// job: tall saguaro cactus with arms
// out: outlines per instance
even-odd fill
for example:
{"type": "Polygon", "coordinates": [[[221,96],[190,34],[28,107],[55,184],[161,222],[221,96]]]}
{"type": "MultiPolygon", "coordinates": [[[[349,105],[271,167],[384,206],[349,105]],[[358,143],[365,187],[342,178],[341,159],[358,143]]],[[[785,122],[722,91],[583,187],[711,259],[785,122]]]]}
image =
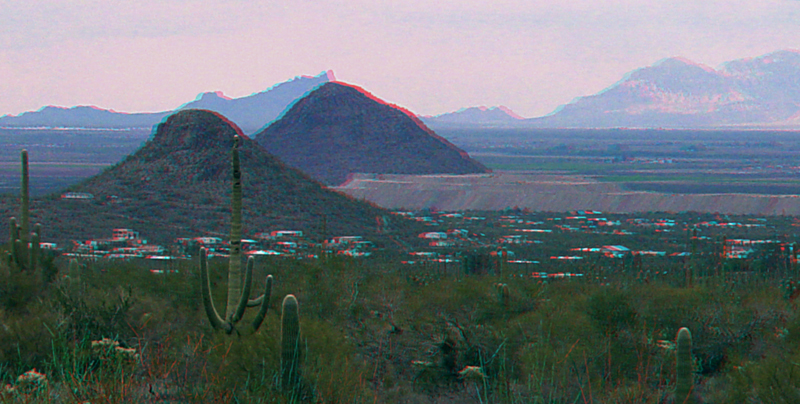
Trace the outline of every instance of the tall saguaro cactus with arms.
{"type": "Polygon", "coordinates": [[[27,248],[28,242],[30,238],[29,232],[30,228],[29,222],[30,218],[29,207],[29,181],[28,158],[27,150],[22,150],[21,153],[22,170],[21,187],[21,222],[20,224],[21,228],[19,237],[24,246],[27,248]]]}
{"type": "Polygon", "coordinates": [[[270,274],[266,279],[265,293],[255,299],[249,299],[252,283],[252,274],[254,262],[253,256],[248,258],[243,281],[241,267],[242,200],[241,172],[238,149],[240,140],[238,136],[234,136],[234,144],[232,150],[232,175],[233,179],[231,200],[232,210],[230,241],[230,253],[228,275],[228,290],[225,317],[221,317],[214,304],[211,289],[208,271],[208,258],[206,248],[201,249],[200,258],[201,286],[203,303],[207,315],[213,327],[217,329],[221,329],[230,334],[236,331],[240,333],[252,333],[258,330],[267,312],[272,289],[273,278],[270,274]],[[244,329],[236,330],[236,323],[240,321],[247,307],[260,306],[260,310],[252,323],[244,329]]]}
{"type": "Polygon", "coordinates": [[[31,233],[30,222],[30,204],[29,181],[29,165],[28,152],[24,148],[21,152],[21,177],[20,200],[20,219],[19,223],[13,216],[10,220],[10,247],[12,260],[19,268],[24,270],[29,269],[35,272],[39,256],[39,248],[41,232],[41,225],[37,224],[33,233],[31,233]]]}

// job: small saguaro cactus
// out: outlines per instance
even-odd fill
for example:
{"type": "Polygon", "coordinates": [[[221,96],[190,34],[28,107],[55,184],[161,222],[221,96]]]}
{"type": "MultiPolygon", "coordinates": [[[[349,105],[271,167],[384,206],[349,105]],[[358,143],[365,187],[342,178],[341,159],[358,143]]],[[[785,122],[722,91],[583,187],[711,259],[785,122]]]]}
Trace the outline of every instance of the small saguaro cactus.
{"type": "Polygon", "coordinates": [[[694,400],[692,396],[693,380],[692,341],[691,334],[688,328],[682,327],[678,332],[677,336],[676,375],[676,381],[675,400],[676,404],[694,404],[694,400]]]}
{"type": "Polygon", "coordinates": [[[497,293],[498,302],[503,306],[507,306],[510,298],[509,294],[510,294],[508,285],[504,283],[496,283],[495,286],[497,293]]]}
{"type": "Polygon", "coordinates": [[[206,248],[201,248],[200,255],[201,289],[203,302],[206,313],[213,327],[217,329],[222,329],[229,334],[235,332],[235,324],[242,319],[245,309],[249,307],[261,306],[259,312],[249,327],[238,332],[253,333],[258,330],[267,312],[272,289],[273,278],[270,274],[266,279],[265,293],[255,299],[249,299],[252,282],[252,274],[254,262],[254,257],[248,257],[243,286],[241,275],[241,250],[242,204],[241,175],[238,150],[239,142],[239,136],[234,136],[234,142],[232,153],[233,190],[231,200],[232,210],[228,280],[228,291],[225,318],[221,317],[214,304],[213,300],[208,272],[208,258],[206,248]]]}
{"type": "Polygon", "coordinates": [[[73,258],[74,259],[70,259],[68,266],[68,270],[67,273],[68,277],[74,279],[79,277],[80,273],[79,265],[77,260],[73,258]]]}
{"type": "Polygon", "coordinates": [[[507,250],[503,249],[498,256],[499,260],[500,258],[499,265],[499,275],[502,279],[506,274],[506,267],[508,258],[508,254],[507,250]]]}
{"type": "Polygon", "coordinates": [[[456,323],[447,321],[442,335],[438,340],[439,350],[441,354],[441,368],[448,376],[457,376],[463,365],[464,351],[466,342],[462,328],[456,323]]]}
{"type": "Polygon", "coordinates": [[[300,348],[300,339],[299,308],[298,303],[294,295],[290,294],[284,297],[282,305],[281,326],[281,388],[285,390],[293,390],[296,386],[299,380],[300,348]]]}

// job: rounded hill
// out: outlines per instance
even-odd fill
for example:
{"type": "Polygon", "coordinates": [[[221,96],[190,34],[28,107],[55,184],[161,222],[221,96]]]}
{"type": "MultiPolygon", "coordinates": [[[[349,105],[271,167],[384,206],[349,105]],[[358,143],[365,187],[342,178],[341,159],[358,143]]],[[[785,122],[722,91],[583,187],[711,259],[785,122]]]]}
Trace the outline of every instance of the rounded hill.
{"type": "Polygon", "coordinates": [[[414,115],[396,106],[390,105],[358,87],[337,82],[328,82],[298,101],[279,119],[255,136],[256,141],[284,162],[305,172],[328,185],[337,185],[343,183],[351,173],[401,174],[467,174],[489,172],[486,167],[471,158],[464,152],[428,128],[414,115]]]}

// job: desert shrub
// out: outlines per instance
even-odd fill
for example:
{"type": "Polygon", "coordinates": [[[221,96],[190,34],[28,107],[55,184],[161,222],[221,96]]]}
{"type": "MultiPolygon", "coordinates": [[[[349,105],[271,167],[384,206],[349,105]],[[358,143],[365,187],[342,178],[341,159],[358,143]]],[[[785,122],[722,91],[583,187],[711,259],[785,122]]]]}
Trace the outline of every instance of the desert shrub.
{"type": "Polygon", "coordinates": [[[44,288],[39,273],[31,271],[21,271],[5,262],[0,262],[0,381],[12,382],[18,375],[35,367],[41,369],[45,366],[50,352],[52,336],[57,322],[56,315],[40,299],[44,288]]]}
{"type": "Polygon", "coordinates": [[[755,362],[748,362],[730,371],[727,375],[730,383],[727,396],[724,402],[729,403],[756,403],[760,404],[773,403],[796,403],[800,401],[800,356],[795,351],[790,357],[771,356],[755,362]]]}
{"type": "Polygon", "coordinates": [[[369,393],[367,381],[371,376],[367,367],[363,362],[358,361],[353,344],[347,337],[341,328],[323,319],[305,318],[301,310],[301,337],[305,343],[301,366],[303,382],[313,394],[314,400],[318,402],[349,402],[353,403],[366,402],[371,402],[375,399],[369,393]]]}
{"type": "Polygon", "coordinates": [[[22,309],[11,312],[0,309],[0,382],[10,383],[19,375],[33,368],[42,369],[46,368],[51,352],[51,345],[56,327],[57,319],[55,313],[49,311],[46,305],[39,303],[32,303],[22,309]]]}
{"type": "Polygon", "coordinates": [[[593,396],[595,401],[610,404],[626,404],[630,403],[645,404],[657,404],[664,403],[669,394],[667,389],[651,389],[647,388],[641,384],[630,380],[626,380],[621,382],[612,389],[606,392],[598,392],[597,396],[593,396]]]}
{"type": "Polygon", "coordinates": [[[433,321],[442,315],[448,316],[466,323],[465,319],[470,318],[480,323],[497,316],[497,300],[494,285],[498,280],[493,277],[468,277],[463,279],[445,278],[420,287],[412,287],[407,294],[407,308],[404,314],[415,321],[433,321]]]}
{"type": "Polygon", "coordinates": [[[49,284],[56,280],[58,273],[58,268],[56,262],[57,256],[55,252],[46,250],[44,251],[40,250],[39,255],[39,266],[37,267],[37,271],[41,271],[41,279],[44,285],[49,284]]]}
{"type": "MultiPolygon", "coordinates": [[[[209,335],[206,345],[209,371],[200,385],[194,386],[196,390],[209,392],[213,395],[219,395],[224,391],[230,392],[232,400],[255,403],[268,402],[367,402],[367,379],[372,376],[354,356],[354,348],[341,329],[324,320],[305,317],[301,307],[301,345],[300,386],[296,391],[282,392],[279,386],[280,370],[280,328],[279,313],[269,314],[258,334],[243,337],[233,337],[217,332],[209,335]]],[[[194,396],[199,396],[195,390],[194,396]]]]}
{"type": "Polygon", "coordinates": [[[786,319],[785,323],[776,327],[774,331],[776,336],[781,339],[783,343],[787,346],[795,347],[800,345],[800,314],[795,308],[790,316],[786,319]]]}
{"type": "Polygon", "coordinates": [[[118,274],[112,273],[96,273],[90,269],[82,273],[78,279],[73,278],[67,279],[56,285],[51,297],[51,305],[62,315],[62,320],[57,331],[65,336],[67,340],[76,341],[84,341],[100,340],[104,338],[112,338],[126,340],[132,336],[132,331],[127,322],[130,309],[136,302],[131,285],[124,286],[124,279],[118,284],[107,285],[102,283],[118,274]]]}
{"type": "Polygon", "coordinates": [[[529,402],[571,402],[581,390],[575,384],[585,383],[584,379],[586,375],[583,364],[589,359],[599,356],[603,346],[586,315],[571,308],[560,309],[549,305],[538,311],[526,314],[515,320],[525,331],[527,343],[519,347],[513,358],[518,370],[518,382],[527,389],[529,402]]]}
{"type": "Polygon", "coordinates": [[[52,343],[52,353],[47,369],[50,376],[60,384],[62,393],[77,402],[125,402],[138,401],[133,397],[136,395],[137,375],[140,363],[140,353],[137,348],[129,347],[112,338],[105,338],[98,340],[89,340],[71,341],[60,335],[56,335],[52,343]]]}
{"type": "Polygon", "coordinates": [[[698,287],[694,288],[679,288],[671,286],[655,284],[645,286],[633,291],[632,300],[636,302],[639,321],[652,330],[652,338],[659,340],[673,339],[680,327],[688,327],[694,332],[699,324],[696,320],[703,310],[707,302],[708,294],[706,289],[698,287]]]}
{"type": "Polygon", "coordinates": [[[23,308],[37,297],[42,289],[41,277],[32,271],[21,271],[16,268],[4,262],[0,263],[0,309],[11,311],[16,311],[23,308]]]}
{"type": "Polygon", "coordinates": [[[636,325],[637,317],[637,313],[631,304],[630,293],[610,287],[604,287],[599,289],[590,296],[587,301],[587,314],[591,319],[596,328],[605,335],[617,334],[618,332],[630,329],[636,325]]]}
{"type": "Polygon", "coordinates": [[[461,255],[462,269],[464,274],[469,275],[485,275],[497,272],[498,260],[489,254],[489,251],[484,250],[482,251],[473,251],[463,252],[461,255]]]}
{"type": "Polygon", "coordinates": [[[298,298],[304,300],[303,313],[309,317],[329,319],[342,316],[344,312],[342,308],[349,304],[349,296],[343,286],[349,283],[356,277],[355,272],[362,264],[348,257],[334,256],[327,259],[314,262],[303,262],[298,270],[303,275],[299,284],[285,293],[295,293],[298,298]]]}
{"type": "Polygon", "coordinates": [[[268,315],[257,334],[242,337],[230,336],[223,333],[209,330],[205,346],[208,362],[207,366],[214,375],[207,375],[203,381],[206,390],[245,391],[252,393],[260,392],[275,395],[278,391],[278,382],[280,358],[280,324],[277,316],[273,313],[268,315]]]}
{"type": "Polygon", "coordinates": [[[764,355],[757,353],[754,349],[766,349],[767,346],[758,347],[753,343],[757,340],[763,340],[762,336],[773,331],[780,322],[781,313],[774,310],[767,310],[769,297],[760,292],[727,291],[717,286],[702,292],[702,302],[698,304],[699,311],[685,321],[693,332],[693,338],[697,341],[693,348],[694,354],[700,365],[699,373],[705,377],[709,377],[724,371],[731,362],[731,358],[753,359],[764,355]]]}

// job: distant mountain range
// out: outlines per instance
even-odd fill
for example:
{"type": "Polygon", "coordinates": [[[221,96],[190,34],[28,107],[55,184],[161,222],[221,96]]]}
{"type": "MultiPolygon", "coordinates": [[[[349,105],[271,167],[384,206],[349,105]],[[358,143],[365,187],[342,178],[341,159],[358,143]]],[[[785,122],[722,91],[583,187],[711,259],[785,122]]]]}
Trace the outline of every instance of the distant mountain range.
{"type": "Polygon", "coordinates": [[[484,173],[489,171],[485,166],[469,157],[466,153],[432,131],[412,113],[383,101],[358,87],[338,82],[330,82],[322,85],[297,102],[279,119],[255,136],[255,140],[271,153],[289,165],[297,168],[328,185],[340,185],[353,173],[406,174],[461,174],[484,173]]]}
{"type": "Polygon", "coordinates": [[[529,119],[520,122],[521,126],[556,128],[611,128],[615,127],[670,128],[788,128],[800,129],[800,51],[784,50],[753,58],[735,60],[725,63],[717,70],[680,58],[665,59],[651,66],[633,71],[616,84],[595,95],[579,98],[544,117],[529,119]]]}
{"type": "Polygon", "coordinates": [[[249,96],[233,99],[226,97],[219,92],[209,92],[199,95],[197,99],[174,110],[154,113],[126,113],[107,110],[92,106],[80,106],[68,108],[49,106],[33,112],[26,112],[16,116],[7,115],[0,117],[0,127],[58,127],[81,128],[150,128],[177,111],[188,109],[205,109],[220,113],[237,124],[246,133],[254,133],[279,117],[292,103],[320,85],[335,79],[331,70],[313,77],[303,76],[278,84],[267,90],[249,96]]]}
{"type": "Polygon", "coordinates": [[[482,106],[480,107],[474,107],[464,108],[458,111],[434,116],[420,116],[420,118],[426,125],[458,126],[472,126],[476,125],[487,126],[505,126],[518,124],[523,118],[504,106],[488,107],[482,106]]]}
{"type": "Polygon", "coordinates": [[[717,70],[680,57],[666,59],[629,73],[618,82],[597,94],[578,98],[543,117],[521,119],[511,111],[502,107],[486,108],[467,108],[456,112],[430,117],[422,117],[423,121],[435,129],[442,127],[469,127],[568,128],[742,128],[765,129],[800,129],[800,50],[782,50],[759,57],[742,59],[726,62],[717,70]]]}
{"type": "MultiPolygon", "coordinates": [[[[629,73],[618,82],[597,94],[578,98],[543,117],[523,119],[505,107],[473,107],[442,115],[419,117],[423,122],[435,129],[441,127],[517,127],[540,128],[731,128],[800,129],[800,50],[783,50],[758,57],[730,61],[715,69],[681,58],[670,58],[629,73]]],[[[49,107],[15,116],[0,116],[0,127],[67,127],[106,128],[151,127],[177,110],[191,108],[202,108],[221,113],[239,125],[245,133],[252,134],[264,128],[298,99],[320,85],[335,80],[330,70],[315,77],[299,77],[263,92],[231,100],[218,93],[203,93],[195,100],[175,110],[155,113],[122,113],[85,106],[69,108],[49,107]]]]}

